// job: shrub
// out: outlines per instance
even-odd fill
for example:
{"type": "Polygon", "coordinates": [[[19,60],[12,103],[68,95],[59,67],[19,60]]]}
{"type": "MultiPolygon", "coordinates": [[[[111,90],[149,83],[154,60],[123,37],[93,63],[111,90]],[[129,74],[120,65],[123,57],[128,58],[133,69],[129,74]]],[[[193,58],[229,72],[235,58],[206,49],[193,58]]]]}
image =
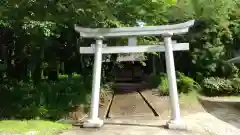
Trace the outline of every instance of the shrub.
{"type": "MultiPolygon", "coordinates": [[[[191,78],[186,76],[182,73],[181,72],[177,72],[176,77],[177,75],[177,80],[178,92],[181,93],[187,93],[191,91],[196,90],[196,91],[201,89],[201,86],[195,81],[191,78]]],[[[160,95],[168,95],[169,93],[168,86],[168,82],[167,75],[165,74],[162,74],[158,75],[154,75],[156,76],[151,75],[151,82],[149,83],[154,84],[151,86],[157,86],[157,87],[159,90],[160,95]]]]}
{"type": "MultiPolygon", "coordinates": [[[[231,80],[217,77],[209,77],[211,78],[206,78],[203,80],[201,86],[202,84],[202,93],[208,96],[218,96],[227,95],[231,95],[237,92],[234,89],[233,84],[231,80]]],[[[236,85],[235,87],[237,87],[236,85]]]]}
{"type": "Polygon", "coordinates": [[[160,77],[160,83],[158,87],[159,93],[162,97],[163,96],[169,95],[168,84],[168,80],[166,76],[167,75],[164,75],[160,77]]]}
{"type": "Polygon", "coordinates": [[[37,118],[37,117],[45,119],[58,119],[68,113],[68,110],[75,105],[82,104],[90,104],[90,95],[91,91],[90,86],[87,86],[85,82],[80,78],[76,79],[68,80],[60,80],[56,82],[52,81],[43,81],[35,85],[32,81],[27,82],[19,81],[21,82],[14,81],[3,83],[0,87],[1,91],[0,98],[0,106],[1,104],[0,116],[8,118],[11,117],[24,119],[22,118],[30,119],[37,118]]]}
{"type": "MultiPolygon", "coordinates": [[[[7,81],[1,84],[0,85],[0,114],[1,118],[7,118],[32,119],[36,118],[56,120],[64,116],[68,115],[69,111],[77,105],[84,104],[84,111],[88,111],[86,110],[89,109],[91,100],[91,77],[87,78],[77,77],[79,78],[67,79],[61,79],[58,81],[43,81],[36,84],[31,81],[26,82],[20,81],[21,82],[15,81],[7,81]]],[[[112,84],[110,83],[103,86],[100,94],[102,100],[111,89],[112,84]]]]}
{"type": "Polygon", "coordinates": [[[240,78],[233,78],[232,81],[232,86],[234,90],[235,95],[236,94],[240,94],[240,78]]]}
{"type": "Polygon", "coordinates": [[[181,72],[177,72],[178,83],[178,87],[180,94],[181,92],[184,93],[189,93],[189,92],[194,90],[197,91],[201,89],[200,85],[195,81],[191,78],[187,76],[186,76],[182,73],[181,72]]]}

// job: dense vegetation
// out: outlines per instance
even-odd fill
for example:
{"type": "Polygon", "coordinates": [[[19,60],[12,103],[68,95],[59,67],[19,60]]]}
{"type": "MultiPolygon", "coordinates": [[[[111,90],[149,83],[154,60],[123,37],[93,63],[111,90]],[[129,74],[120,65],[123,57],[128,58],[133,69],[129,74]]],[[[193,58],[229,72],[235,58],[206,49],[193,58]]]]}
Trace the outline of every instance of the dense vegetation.
{"type": "MultiPolygon", "coordinates": [[[[86,55],[80,55],[78,51],[78,46],[88,46],[95,41],[92,39],[82,39],[74,30],[74,25],[76,24],[87,27],[111,27],[136,26],[136,20],[142,20],[148,25],[159,25],[169,23],[178,23],[193,19],[197,20],[195,25],[187,35],[174,37],[176,40],[190,43],[191,47],[189,52],[177,52],[175,57],[176,69],[182,73],[177,74],[179,79],[178,84],[182,92],[187,92],[199,88],[198,82],[202,87],[202,93],[212,95],[239,94],[238,78],[239,76],[239,65],[231,64],[224,62],[233,57],[235,52],[239,49],[238,44],[240,37],[240,12],[238,0],[169,0],[100,0],[20,0],[1,0],[0,5],[0,91],[1,100],[0,115],[2,117],[32,118],[37,117],[55,119],[61,116],[54,114],[76,104],[88,102],[90,90],[90,83],[89,79],[92,73],[93,57],[86,55]],[[67,80],[59,78],[60,74],[68,74],[67,80]],[[71,75],[74,73],[80,74],[80,78],[76,79],[71,75]]],[[[161,83],[160,88],[163,93],[167,92],[167,85],[166,80],[161,73],[165,72],[164,58],[164,54],[155,53],[157,54],[145,54],[147,60],[142,64],[146,66],[146,73],[152,74],[154,66],[156,70],[153,74],[161,83]],[[152,57],[156,61],[152,65],[152,57]]],[[[110,80],[111,75],[111,71],[114,66],[122,66],[118,63],[103,63],[103,83],[110,80]]],[[[105,40],[108,44],[117,45],[122,42],[126,42],[126,39],[118,39],[105,40]]],[[[158,37],[144,37],[139,40],[150,43],[162,39],[158,37]]]]}
{"type": "MultiPolygon", "coordinates": [[[[196,91],[198,92],[201,88],[201,86],[195,81],[191,78],[187,76],[184,75],[184,73],[179,72],[178,71],[176,75],[177,79],[177,84],[179,94],[180,93],[188,93],[192,91],[196,91]]],[[[167,74],[163,73],[159,75],[150,75],[149,84],[154,88],[158,87],[159,93],[160,95],[165,96],[169,95],[168,84],[167,74]]]]}

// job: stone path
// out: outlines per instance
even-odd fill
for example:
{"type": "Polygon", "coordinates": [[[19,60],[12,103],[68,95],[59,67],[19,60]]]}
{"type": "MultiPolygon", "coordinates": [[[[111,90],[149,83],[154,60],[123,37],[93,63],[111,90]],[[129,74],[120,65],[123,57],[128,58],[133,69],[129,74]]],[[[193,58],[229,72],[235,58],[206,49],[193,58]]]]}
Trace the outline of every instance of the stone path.
{"type": "Polygon", "coordinates": [[[212,115],[205,112],[202,112],[195,114],[184,117],[184,119],[187,125],[187,131],[171,130],[163,128],[163,125],[164,127],[166,121],[162,120],[158,119],[160,120],[144,119],[142,116],[142,119],[125,119],[111,120],[107,120],[106,119],[105,124],[102,128],[98,129],[82,129],[78,127],[74,128],[74,130],[60,134],[63,135],[82,135],[80,134],[89,135],[97,135],[101,134],[112,135],[240,135],[240,129],[213,116],[212,115]]]}
{"type": "Polygon", "coordinates": [[[150,116],[154,117],[154,115],[150,108],[148,106],[142,98],[140,94],[136,91],[131,92],[126,94],[117,94],[114,96],[112,104],[110,110],[109,116],[110,118],[119,117],[136,116],[150,116]]]}

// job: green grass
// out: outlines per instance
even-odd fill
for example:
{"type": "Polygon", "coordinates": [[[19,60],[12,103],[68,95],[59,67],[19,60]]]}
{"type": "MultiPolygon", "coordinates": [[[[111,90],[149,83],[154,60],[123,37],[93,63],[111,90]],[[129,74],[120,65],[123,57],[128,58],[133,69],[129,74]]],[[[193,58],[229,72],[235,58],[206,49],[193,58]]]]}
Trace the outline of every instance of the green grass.
{"type": "Polygon", "coordinates": [[[182,93],[178,95],[180,96],[179,99],[180,103],[186,104],[185,103],[189,104],[189,103],[193,104],[198,102],[197,95],[199,94],[195,91],[192,91],[188,93],[182,93]]]}
{"type": "Polygon", "coordinates": [[[31,132],[37,131],[37,135],[53,135],[57,133],[65,130],[73,128],[72,127],[72,126],[68,124],[62,124],[49,121],[37,120],[22,120],[24,121],[18,120],[2,120],[4,121],[0,121],[0,133],[15,133],[22,134],[27,132],[31,132]]]}
{"type": "MultiPolygon", "coordinates": [[[[179,101],[182,102],[187,102],[194,103],[198,102],[197,96],[202,94],[199,94],[199,93],[195,91],[192,91],[186,94],[181,93],[180,96],[179,101]]],[[[233,99],[240,99],[240,95],[236,95],[234,96],[216,96],[220,98],[233,99]]],[[[202,96],[204,96],[203,94],[202,96]]]]}

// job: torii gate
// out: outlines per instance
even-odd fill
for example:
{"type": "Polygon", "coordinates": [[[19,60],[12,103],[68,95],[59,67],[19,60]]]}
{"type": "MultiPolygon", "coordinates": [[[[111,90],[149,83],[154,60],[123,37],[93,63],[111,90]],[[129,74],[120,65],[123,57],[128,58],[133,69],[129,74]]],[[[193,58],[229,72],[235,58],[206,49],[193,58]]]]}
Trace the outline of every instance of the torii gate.
{"type": "Polygon", "coordinates": [[[98,115],[99,109],[99,102],[100,86],[101,74],[102,58],[102,54],[125,53],[153,52],[165,52],[165,54],[167,73],[169,90],[171,109],[171,120],[167,122],[168,128],[179,129],[185,128],[185,123],[181,120],[179,103],[177,87],[174,60],[173,51],[189,50],[189,43],[173,43],[171,38],[175,34],[182,34],[187,33],[190,27],[194,25],[194,19],[186,22],[177,24],[170,25],[154,26],[133,27],[113,28],[98,28],[94,29],[90,28],[86,28],[75,26],[75,30],[80,33],[80,36],[87,38],[95,38],[96,42],[95,46],[89,47],[80,47],[80,53],[89,54],[94,54],[93,80],[92,83],[92,94],[90,115],[89,119],[83,123],[83,127],[91,127],[95,128],[103,126],[103,120],[99,119],[98,115]],[[103,46],[103,38],[120,37],[126,37],[149,36],[153,36],[155,35],[159,35],[163,36],[164,40],[163,44],[157,45],[152,45],[130,46],[121,46],[111,47],[103,46]]]}

